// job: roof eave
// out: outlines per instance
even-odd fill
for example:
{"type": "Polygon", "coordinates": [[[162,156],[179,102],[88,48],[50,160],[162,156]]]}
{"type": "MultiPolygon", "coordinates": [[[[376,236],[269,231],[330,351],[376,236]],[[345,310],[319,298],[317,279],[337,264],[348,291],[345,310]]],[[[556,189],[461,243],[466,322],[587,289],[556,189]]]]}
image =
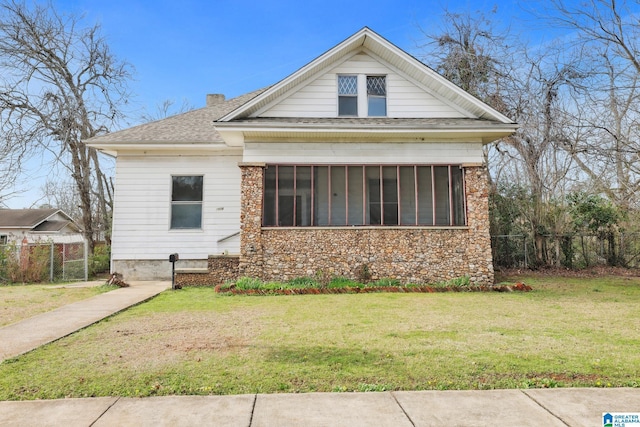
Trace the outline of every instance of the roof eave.
{"type": "Polygon", "coordinates": [[[276,141],[281,140],[286,141],[298,139],[302,141],[307,140],[334,140],[339,141],[360,140],[369,140],[373,142],[398,140],[398,142],[410,140],[417,141],[481,141],[483,145],[513,134],[517,128],[516,124],[497,124],[493,126],[463,126],[454,127],[448,126],[436,126],[428,128],[410,127],[381,127],[355,126],[345,127],[309,125],[289,126],[241,126],[237,125],[216,127],[218,132],[226,141],[229,146],[243,147],[245,141],[276,141]]]}

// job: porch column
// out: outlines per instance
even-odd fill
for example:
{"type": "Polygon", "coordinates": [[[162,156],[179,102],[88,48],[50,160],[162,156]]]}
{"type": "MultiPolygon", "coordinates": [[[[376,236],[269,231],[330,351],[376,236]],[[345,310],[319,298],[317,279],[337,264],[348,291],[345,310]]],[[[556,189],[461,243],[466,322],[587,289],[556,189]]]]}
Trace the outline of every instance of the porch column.
{"type": "Polygon", "coordinates": [[[480,280],[477,281],[484,284],[492,284],[494,281],[494,274],[491,245],[489,211],[489,186],[487,170],[485,166],[465,166],[465,177],[467,204],[467,219],[470,235],[470,258],[475,267],[480,280]]]}
{"type": "Polygon", "coordinates": [[[262,220],[263,188],[263,176],[265,164],[261,163],[240,163],[239,166],[241,170],[241,200],[240,219],[241,223],[240,234],[240,247],[239,276],[244,277],[263,278],[263,250],[261,224],[262,220]]]}

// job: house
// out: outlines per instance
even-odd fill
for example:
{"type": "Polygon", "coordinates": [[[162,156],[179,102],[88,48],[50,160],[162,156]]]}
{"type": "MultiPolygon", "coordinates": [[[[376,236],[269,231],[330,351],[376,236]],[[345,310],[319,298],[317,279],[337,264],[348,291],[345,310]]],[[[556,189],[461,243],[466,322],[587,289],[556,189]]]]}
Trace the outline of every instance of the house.
{"type": "Polygon", "coordinates": [[[269,87],[227,101],[223,95],[207,95],[207,107],[88,140],[91,146],[117,157],[113,227],[112,269],[132,280],[170,277],[169,253],[179,253],[179,271],[194,274],[193,281],[220,281],[239,275],[269,280],[321,275],[360,278],[396,278],[404,282],[438,282],[464,276],[481,285],[494,282],[489,233],[487,176],[482,154],[484,145],[515,132],[517,124],[447,80],[370,29],[364,28],[284,79],[269,87]]]}
{"type": "Polygon", "coordinates": [[[16,244],[45,242],[52,243],[61,243],[82,242],[84,239],[81,230],[71,218],[60,209],[0,209],[0,245],[4,245],[12,243],[16,244]]]}

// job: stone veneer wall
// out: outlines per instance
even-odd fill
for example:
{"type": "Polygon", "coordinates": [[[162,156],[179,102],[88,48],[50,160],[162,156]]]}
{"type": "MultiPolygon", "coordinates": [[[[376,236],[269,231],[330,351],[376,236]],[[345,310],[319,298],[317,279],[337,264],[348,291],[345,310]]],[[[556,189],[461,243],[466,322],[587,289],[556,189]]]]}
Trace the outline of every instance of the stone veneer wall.
{"type": "Polygon", "coordinates": [[[208,257],[207,266],[208,272],[189,272],[194,270],[186,269],[184,272],[176,271],[176,284],[182,286],[213,286],[230,281],[234,281],[238,279],[239,265],[239,257],[230,255],[217,255],[208,257]]]}
{"type": "Polygon", "coordinates": [[[394,278],[406,283],[436,283],[468,275],[472,283],[482,285],[493,284],[494,280],[489,230],[488,205],[488,184],[485,167],[465,167],[465,178],[467,201],[467,227],[355,227],[261,228],[263,168],[258,165],[242,165],[242,214],[240,276],[256,277],[265,280],[287,280],[297,277],[314,276],[318,274],[343,276],[355,279],[361,278],[363,265],[367,267],[372,280],[383,278],[394,278]]]}

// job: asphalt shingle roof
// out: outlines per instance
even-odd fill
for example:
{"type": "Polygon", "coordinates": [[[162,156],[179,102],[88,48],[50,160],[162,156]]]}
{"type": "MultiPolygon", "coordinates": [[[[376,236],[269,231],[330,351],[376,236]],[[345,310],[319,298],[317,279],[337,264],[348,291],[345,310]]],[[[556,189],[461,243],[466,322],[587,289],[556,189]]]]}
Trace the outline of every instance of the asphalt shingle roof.
{"type": "Polygon", "coordinates": [[[58,209],[0,209],[0,228],[31,228],[37,225],[58,211],[58,209]]]}
{"type": "Polygon", "coordinates": [[[156,121],[136,126],[131,128],[92,138],[85,142],[89,143],[171,143],[187,142],[192,143],[225,143],[214,127],[214,121],[224,116],[265,91],[267,87],[259,90],[209,106],[194,110],[181,114],[156,121]]]}

